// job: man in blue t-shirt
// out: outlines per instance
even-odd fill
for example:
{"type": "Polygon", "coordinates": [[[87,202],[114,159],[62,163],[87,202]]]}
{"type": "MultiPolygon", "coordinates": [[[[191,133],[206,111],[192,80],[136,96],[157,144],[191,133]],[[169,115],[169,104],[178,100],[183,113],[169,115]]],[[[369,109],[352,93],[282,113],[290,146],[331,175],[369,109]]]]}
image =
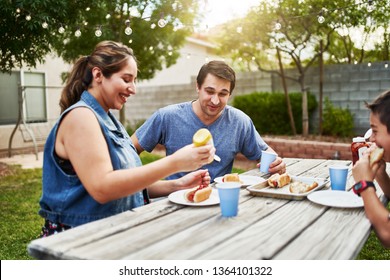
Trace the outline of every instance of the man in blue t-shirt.
{"type": "MultiPolygon", "coordinates": [[[[182,147],[191,143],[194,133],[201,128],[206,128],[211,132],[217,155],[221,158],[220,162],[215,161],[205,166],[209,171],[212,181],[217,177],[231,173],[235,156],[240,152],[249,159],[260,161],[262,150],[274,152],[264,141],[256,130],[251,119],[243,112],[227,104],[235,86],[235,71],[222,61],[211,61],[201,67],[197,77],[197,85],[198,99],[191,101],[167,106],[158,110],[133,134],[131,138],[139,154],[145,150],[150,152],[159,144],[164,145],[168,156],[182,147]]],[[[282,173],[286,172],[286,166],[281,158],[277,157],[275,161],[270,165],[269,173],[282,173]]],[[[182,176],[186,173],[178,173],[166,178],[171,180],[182,176]]]]}

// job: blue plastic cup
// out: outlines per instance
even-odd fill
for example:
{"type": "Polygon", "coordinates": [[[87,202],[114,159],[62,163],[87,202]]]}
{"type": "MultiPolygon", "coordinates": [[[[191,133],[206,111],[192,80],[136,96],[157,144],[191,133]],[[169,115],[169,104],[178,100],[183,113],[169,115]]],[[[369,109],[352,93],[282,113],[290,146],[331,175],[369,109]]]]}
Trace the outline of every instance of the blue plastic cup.
{"type": "Polygon", "coordinates": [[[216,187],[217,187],[220,200],[220,203],[221,213],[223,217],[232,217],[237,216],[238,212],[239,193],[241,187],[241,183],[237,182],[224,182],[222,183],[218,183],[216,187]]]}
{"type": "Polygon", "coordinates": [[[272,162],[276,160],[277,154],[270,152],[262,151],[262,153],[260,165],[260,172],[267,173],[268,173],[269,167],[272,162]]]}
{"type": "Polygon", "coordinates": [[[348,166],[336,165],[329,167],[330,178],[331,188],[333,190],[341,191],[345,191],[346,189],[346,185],[348,174],[348,166]]]}

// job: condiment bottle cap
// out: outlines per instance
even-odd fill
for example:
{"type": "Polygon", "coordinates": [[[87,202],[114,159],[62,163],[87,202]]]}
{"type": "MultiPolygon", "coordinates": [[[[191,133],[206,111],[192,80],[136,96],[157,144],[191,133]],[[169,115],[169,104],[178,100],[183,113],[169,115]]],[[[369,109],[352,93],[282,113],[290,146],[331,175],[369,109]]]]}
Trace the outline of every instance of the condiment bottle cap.
{"type": "Polygon", "coordinates": [[[365,138],[363,137],[355,137],[351,140],[354,142],[365,142],[365,138]]]}

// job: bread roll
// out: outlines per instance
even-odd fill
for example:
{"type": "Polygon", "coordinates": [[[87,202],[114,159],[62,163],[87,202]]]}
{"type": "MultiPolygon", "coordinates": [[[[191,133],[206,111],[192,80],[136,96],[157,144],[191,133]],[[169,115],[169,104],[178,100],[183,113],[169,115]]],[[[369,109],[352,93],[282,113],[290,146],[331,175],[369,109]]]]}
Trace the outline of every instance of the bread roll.
{"type": "Polygon", "coordinates": [[[212,190],[211,186],[197,186],[185,192],[184,196],[187,201],[192,202],[198,203],[206,200],[210,197],[212,190]]]}
{"type": "Polygon", "coordinates": [[[268,184],[270,187],[279,188],[283,187],[287,185],[291,182],[291,178],[289,174],[287,173],[280,174],[276,173],[275,172],[268,180],[268,184]]]}
{"type": "Polygon", "coordinates": [[[379,162],[382,158],[384,154],[384,149],[382,148],[376,147],[370,154],[370,164],[371,166],[375,163],[379,162]]]}
{"type": "Polygon", "coordinates": [[[312,190],[318,186],[318,183],[316,182],[310,183],[312,184],[304,183],[299,181],[295,181],[290,184],[289,189],[291,193],[296,193],[300,194],[308,192],[312,190]]]}
{"type": "Polygon", "coordinates": [[[222,179],[223,182],[239,182],[241,183],[238,173],[231,173],[233,174],[228,174],[224,175],[224,177],[222,179]]]}

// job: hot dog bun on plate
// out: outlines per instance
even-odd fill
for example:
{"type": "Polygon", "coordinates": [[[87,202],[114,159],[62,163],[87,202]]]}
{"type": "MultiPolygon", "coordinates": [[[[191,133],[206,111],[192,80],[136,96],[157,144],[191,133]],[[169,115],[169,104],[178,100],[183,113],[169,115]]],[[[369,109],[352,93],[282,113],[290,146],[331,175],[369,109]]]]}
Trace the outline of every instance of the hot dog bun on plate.
{"type": "Polygon", "coordinates": [[[240,178],[238,174],[239,173],[232,173],[230,174],[226,174],[222,179],[223,182],[240,182],[241,184],[240,178]]]}
{"type": "Polygon", "coordinates": [[[192,202],[198,203],[206,200],[210,197],[212,190],[211,186],[197,186],[185,192],[184,196],[187,201],[192,202]]]}

